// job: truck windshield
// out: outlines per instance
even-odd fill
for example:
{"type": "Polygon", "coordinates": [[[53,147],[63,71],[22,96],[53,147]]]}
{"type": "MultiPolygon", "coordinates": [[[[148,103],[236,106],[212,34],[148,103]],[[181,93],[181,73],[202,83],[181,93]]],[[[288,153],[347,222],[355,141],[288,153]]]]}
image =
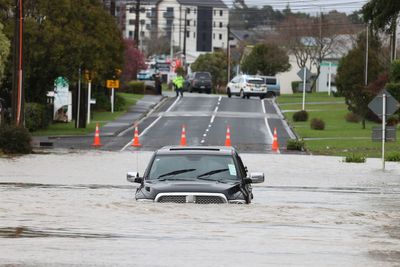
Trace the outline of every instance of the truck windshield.
{"type": "Polygon", "coordinates": [[[185,155],[157,155],[154,159],[147,179],[150,180],[169,180],[167,179],[176,180],[182,179],[183,180],[192,179],[221,181],[222,180],[239,180],[235,164],[232,157],[233,156],[217,155],[187,154],[185,155]]]}

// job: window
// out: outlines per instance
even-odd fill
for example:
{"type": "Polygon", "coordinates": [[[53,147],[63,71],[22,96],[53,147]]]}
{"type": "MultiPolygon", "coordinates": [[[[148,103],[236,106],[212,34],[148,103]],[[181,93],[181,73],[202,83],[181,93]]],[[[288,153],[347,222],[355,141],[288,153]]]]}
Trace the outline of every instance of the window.
{"type": "Polygon", "coordinates": [[[129,37],[132,38],[133,36],[133,31],[129,31],[129,37]]]}
{"type": "Polygon", "coordinates": [[[186,23],[187,26],[190,26],[190,20],[187,20],[186,23]]]}
{"type": "Polygon", "coordinates": [[[135,25],[135,21],[137,20],[133,19],[129,19],[129,25],[135,25]]]}
{"type": "Polygon", "coordinates": [[[198,9],[194,9],[193,11],[195,15],[197,11],[197,10],[198,9]]]}
{"type": "Polygon", "coordinates": [[[145,32],[143,31],[141,31],[140,34],[141,37],[144,37],[145,36],[145,32]]]}
{"type": "Polygon", "coordinates": [[[187,8],[186,11],[187,14],[190,14],[191,9],[189,8],[187,8]]]}
{"type": "Polygon", "coordinates": [[[186,37],[189,38],[190,36],[190,31],[187,31],[186,33],[186,37]]]}
{"type": "Polygon", "coordinates": [[[193,32],[193,38],[196,38],[196,32],[193,32]]]}
{"type": "Polygon", "coordinates": [[[215,33],[213,33],[213,39],[215,39],[215,33]]]}
{"type": "Polygon", "coordinates": [[[221,28],[223,27],[223,23],[221,21],[219,24],[220,29],[221,28]]]}
{"type": "Polygon", "coordinates": [[[196,20],[194,20],[194,26],[196,26],[196,20]]]}
{"type": "Polygon", "coordinates": [[[222,40],[222,34],[219,34],[219,40],[222,40]]]}
{"type": "Polygon", "coordinates": [[[220,10],[220,16],[223,16],[223,10],[220,10]]]}
{"type": "Polygon", "coordinates": [[[216,26],[216,22],[214,20],[213,25],[214,29],[216,26]]]}
{"type": "Polygon", "coordinates": [[[214,8],[214,16],[216,16],[216,10],[214,8]]]}

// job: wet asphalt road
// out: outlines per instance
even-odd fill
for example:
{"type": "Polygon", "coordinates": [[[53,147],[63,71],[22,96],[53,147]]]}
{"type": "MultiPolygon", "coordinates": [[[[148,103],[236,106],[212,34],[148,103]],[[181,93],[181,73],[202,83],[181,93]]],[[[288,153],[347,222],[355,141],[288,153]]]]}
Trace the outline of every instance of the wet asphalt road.
{"type": "MultiPolygon", "coordinates": [[[[170,98],[138,123],[141,147],[133,148],[129,145],[132,141],[134,132],[132,128],[123,131],[116,136],[101,136],[102,145],[101,150],[115,151],[132,150],[143,150],[152,151],[164,146],[179,145],[183,124],[186,128],[187,145],[224,145],[228,125],[230,128],[232,145],[242,152],[249,152],[270,153],[273,139],[273,129],[277,127],[278,139],[281,147],[285,146],[287,139],[294,136],[283,121],[278,109],[271,98],[262,100],[258,98],[243,99],[236,97],[229,98],[225,96],[208,95],[193,93],[186,93],[183,98],[170,98]]],[[[86,137],[75,137],[52,139],[55,148],[90,149],[93,141],[93,136],[86,137]]]]}

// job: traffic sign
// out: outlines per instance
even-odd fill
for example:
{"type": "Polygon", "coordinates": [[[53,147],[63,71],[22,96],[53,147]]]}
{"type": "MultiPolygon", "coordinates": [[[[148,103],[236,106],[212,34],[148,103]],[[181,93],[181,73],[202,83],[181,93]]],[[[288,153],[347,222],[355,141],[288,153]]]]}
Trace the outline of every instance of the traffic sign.
{"type": "Polygon", "coordinates": [[[304,70],[306,70],[306,81],[308,81],[310,79],[311,75],[311,73],[309,69],[307,68],[301,68],[297,73],[297,74],[300,78],[302,81],[304,78],[304,70]]]}
{"type": "MultiPolygon", "coordinates": [[[[386,127],[385,128],[385,142],[387,142],[392,141],[392,142],[396,141],[396,127],[392,126],[388,126],[386,127]]],[[[376,126],[372,128],[372,141],[382,141],[383,137],[383,131],[382,126],[376,126]]]]}
{"type": "Polygon", "coordinates": [[[386,98],[386,108],[385,115],[389,116],[396,112],[400,107],[400,103],[385,89],[384,88],[368,105],[369,109],[371,109],[375,114],[381,118],[382,118],[383,108],[383,94],[385,94],[386,98]]]}
{"type": "Polygon", "coordinates": [[[110,89],[115,89],[119,88],[119,80],[107,80],[106,83],[106,87],[110,89]]]}

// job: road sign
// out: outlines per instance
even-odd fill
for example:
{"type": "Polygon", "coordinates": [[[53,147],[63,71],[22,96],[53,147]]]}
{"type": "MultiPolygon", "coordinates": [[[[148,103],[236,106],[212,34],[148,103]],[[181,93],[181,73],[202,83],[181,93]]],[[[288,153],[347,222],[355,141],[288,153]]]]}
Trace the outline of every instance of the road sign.
{"type": "Polygon", "coordinates": [[[110,89],[115,89],[119,88],[119,80],[107,80],[106,83],[106,87],[110,89]]]}
{"type": "Polygon", "coordinates": [[[386,96],[386,110],[385,115],[389,116],[396,112],[400,107],[400,103],[385,89],[384,88],[368,105],[368,106],[375,114],[381,118],[382,118],[383,106],[383,94],[387,95],[386,96]]]}
{"type": "Polygon", "coordinates": [[[297,73],[297,74],[300,78],[302,81],[304,78],[304,70],[306,70],[306,81],[308,81],[310,79],[311,75],[311,73],[309,69],[305,68],[301,68],[297,73]]]}
{"type": "MultiPolygon", "coordinates": [[[[388,126],[386,127],[385,128],[385,141],[387,142],[392,141],[392,142],[396,141],[396,127],[392,126],[388,126]]],[[[383,137],[382,138],[383,129],[382,131],[382,126],[377,126],[372,128],[372,141],[382,141],[383,137]]]]}

